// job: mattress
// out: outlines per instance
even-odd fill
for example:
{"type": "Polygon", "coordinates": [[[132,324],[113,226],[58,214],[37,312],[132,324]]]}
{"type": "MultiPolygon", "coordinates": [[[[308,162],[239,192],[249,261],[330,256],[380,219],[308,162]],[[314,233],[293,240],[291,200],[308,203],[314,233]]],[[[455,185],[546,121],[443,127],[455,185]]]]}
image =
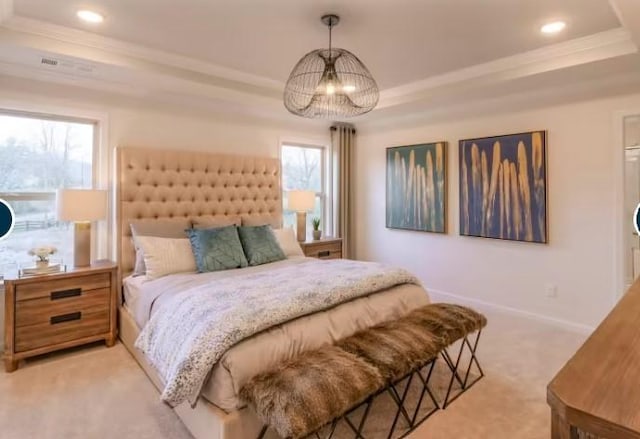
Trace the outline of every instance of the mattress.
{"type": "Polygon", "coordinates": [[[142,291],[143,286],[146,281],[146,277],[142,276],[129,276],[123,279],[123,285],[124,305],[127,310],[133,317],[136,313],[136,311],[142,291]]]}
{"type": "MultiPolygon", "coordinates": [[[[229,412],[245,407],[237,395],[239,389],[253,376],[301,353],[349,336],[358,331],[392,319],[400,317],[429,302],[428,296],[422,287],[415,285],[401,285],[342,304],[333,308],[296,319],[244,340],[228,350],[214,367],[210,377],[203,388],[202,396],[223,410],[229,412]]],[[[149,281],[142,277],[125,279],[125,295],[131,295],[128,310],[134,315],[139,328],[144,325],[154,310],[162,306],[163,292],[169,293],[206,282],[214,284],[216,279],[225,276],[232,276],[251,271],[267,271],[277,266],[299,263],[310,259],[306,258],[292,258],[285,261],[237,270],[202,274],[180,274],[149,281]],[[156,295],[159,299],[150,304],[148,298],[156,295]]]]}

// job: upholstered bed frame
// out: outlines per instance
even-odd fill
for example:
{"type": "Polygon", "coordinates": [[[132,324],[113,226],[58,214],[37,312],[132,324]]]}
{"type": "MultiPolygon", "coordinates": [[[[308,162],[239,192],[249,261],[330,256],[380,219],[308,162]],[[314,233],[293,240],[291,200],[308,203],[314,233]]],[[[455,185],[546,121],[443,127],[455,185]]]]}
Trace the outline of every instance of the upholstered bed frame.
{"type": "Polygon", "coordinates": [[[213,154],[200,152],[175,151],[141,148],[116,148],[117,173],[117,204],[120,268],[125,276],[132,271],[135,259],[129,224],[132,220],[153,219],[189,218],[194,219],[211,216],[223,216],[239,218],[244,222],[281,225],[282,213],[280,166],[278,159],[246,156],[213,154]]]}
{"type": "MultiPolygon", "coordinates": [[[[273,158],[214,154],[203,152],[175,151],[141,148],[120,147],[116,149],[116,175],[117,251],[121,276],[126,276],[132,272],[135,259],[135,253],[131,239],[130,222],[136,220],[170,219],[180,217],[194,219],[213,215],[232,217],[248,224],[260,224],[269,223],[277,227],[282,223],[281,179],[279,159],[273,158]]],[[[194,409],[185,402],[174,410],[197,439],[239,439],[256,437],[262,425],[252,413],[246,409],[227,414],[201,397],[194,409]]],[[[135,358],[157,388],[161,390],[164,386],[156,371],[133,345],[139,330],[132,315],[123,307],[121,297],[119,303],[119,335],[123,343],[135,358]]]]}

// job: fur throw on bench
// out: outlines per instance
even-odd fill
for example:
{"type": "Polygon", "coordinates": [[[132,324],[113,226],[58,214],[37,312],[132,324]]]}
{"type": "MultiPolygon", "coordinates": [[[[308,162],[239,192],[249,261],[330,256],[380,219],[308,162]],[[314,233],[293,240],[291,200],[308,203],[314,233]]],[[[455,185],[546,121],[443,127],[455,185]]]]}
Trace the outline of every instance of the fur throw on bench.
{"type": "Polygon", "coordinates": [[[271,426],[284,438],[300,438],[320,428],[329,421],[342,415],[351,407],[360,403],[384,385],[384,379],[376,368],[360,358],[333,346],[328,346],[323,349],[299,356],[268,373],[259,375],[241,389],[240,397],[246,401],[250,401],[264,423],[271,426]]]}
{"type": "Polygon", "coordinates": [[[348,412],[396,380],[434,360],[442,350],[455,341],[473,332],[481,330],[487,322],[484,316],[468,308],[447,304],[432,304],[415,310],[406,316],[399,319],[381,324],[341,340],[335,345],[308,352],[284,363],[274,370],[258,375],[244,385],[239,394],[256,412],[264,424],[273,427],[282,438],[303,438],[348,412]]]}

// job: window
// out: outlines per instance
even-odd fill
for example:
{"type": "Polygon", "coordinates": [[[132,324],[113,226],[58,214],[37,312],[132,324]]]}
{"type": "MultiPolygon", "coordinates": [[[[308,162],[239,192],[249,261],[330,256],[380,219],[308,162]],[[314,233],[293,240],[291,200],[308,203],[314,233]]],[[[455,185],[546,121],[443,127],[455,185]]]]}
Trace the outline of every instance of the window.
{"type": "Polygon", "coordinates": [[[316,217],[321,219],[321,228],[325,233],[329,233],[327,209],[326,165],[327,159],[327,148],[320,146],[282,144],[281,156],[283,184],[284,214],[284,227],[295,227],[296,217],[295,213],[287,210],[287,192],[291,190],[310,190],[316,192],[316,202],[314,211],[307,214],[307,234],[311,235],[312,228],[311,223],[312,219],[316,217]]]}
{"type": "Polygon", "coordinates": [[[15,227],[10,236],[0,242],[0,275],[34,259],[26,253],[35,246],[51,245],[60,251],[54,257],[66,263],[72,262],[73,242],[73,226],[56,220],[55,195],[57,188],[92,188],[94,179],[93,160],[94,156],[95,122],[57,119],[33,115],[0,113],[0,198],[5,199],[12,207],[16,215],[15,227]]]}

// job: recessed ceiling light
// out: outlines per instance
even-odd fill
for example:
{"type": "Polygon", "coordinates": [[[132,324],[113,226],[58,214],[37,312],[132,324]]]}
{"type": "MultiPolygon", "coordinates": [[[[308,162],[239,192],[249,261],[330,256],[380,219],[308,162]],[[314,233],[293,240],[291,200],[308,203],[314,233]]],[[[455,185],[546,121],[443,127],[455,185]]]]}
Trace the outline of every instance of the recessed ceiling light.
{"type": "Polygon", "coordinates": [[[553,34],[557,33],[561,31],[566,27],[566,23],[563,21],[554,21],[556,22],[551,22],[546,24],[541,27],[540,31],[545,34],[553,34]]]}
{"type": "Polygon", "coordinates": [[[79,10],[77,13],[78,18],[82,19],[84,21],[91,23],[100,23],[104,21],[104,16],[96,12],[88,10],[79,10]]]}

